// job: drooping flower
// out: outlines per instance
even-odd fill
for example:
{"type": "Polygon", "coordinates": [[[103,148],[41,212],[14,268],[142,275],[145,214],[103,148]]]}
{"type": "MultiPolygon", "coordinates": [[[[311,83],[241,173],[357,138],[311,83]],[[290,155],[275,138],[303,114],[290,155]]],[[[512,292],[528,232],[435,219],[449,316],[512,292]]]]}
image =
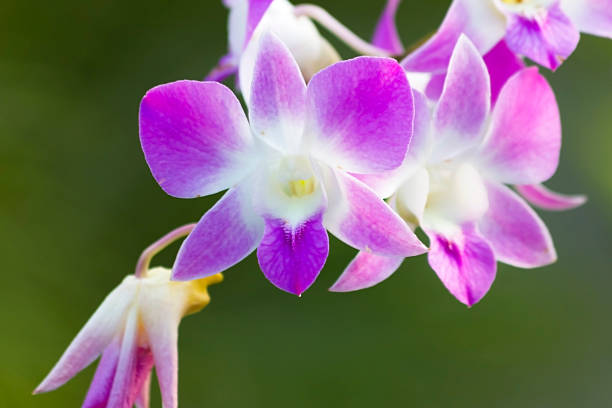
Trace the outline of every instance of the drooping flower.
{"type": "Polygon", "coordinates": [[[340,60],[336,51],[319,33],[315,25],[308,17],[295,15],[293,6],[288,0],[224,0],[224,4],[230,9],[228,25],[229,43],[229,53],[221,59],[217,67],[205,79],[212,81],[217,81],[238,72],[242,57],[248,50],[250,44],[257,43],[257,39],[263,32],[270,31],[277,35],[288,47],[296,60],[304,77],[308,80],[319,70],[340,60]]]}
{"type": "Polygon", "coordinates": [[[256,248],[259,264],[265,276],[276,286],[291,293],[302,294],[316,279],[328,255],[328,230],[349,245],[388,256],[411,256],[424,252],[425,248],[400,218],[370,189],[347,172],[370,173],[394,169],[403,162],[412,133],[412,93],[404,72],[396,61],[387,58],[361,57],[332,65],[315,75],[307,86],[290,51],[273,33],[262,36],[258,47],[250,90],[242,90],[248,106],[250,123],[246,119],[239,102],[229,89],[216,82],[181,81],[152,88],[143,99],[140,112],[140,136],[145,157],[155,179],[168,194],[182,198],[192,198],[230,189],[203,217],[180,249],[173,271],[173,279],[184,280],[207,276],[228,268],[243,259],[256,248]]]}
{"type": "MultiPolygon", "coordinates": [[[[535,184],[543,182],[553,175],[557,167],[561,141],[559,112],[552,90],[536,68],[526,68],[513,75],[502,88],[496,104],[490,113],[490,84],[486,67],[476,48],[465,36],[461,36],[453,52],[441,95],[432,110],[424,96],[415,91],[415,112],[413,140],[405,162],[398,170],[382,175],[359,177],[383,196],[389,197],[390,204],[412,227],[421,227],[430,239],[429,263],[449,291],[460,301],[470,306],[479,301],[489,289],[495,277],[497,261],[524,268],[543,266],[557,260],[550,234],[544,224],[534,211],[505,184],[535,184]]],[[[350,291],[375,285],[393,273],[403,260],[399,257],[384,257],[362,250],[332,288],[333,291],[350,291]]]]}
{"type": "Polygon", "coordinates": [[[503,39],[514,53],[527,57],[541,65],[554,70],[575,50],[581,32],[612,39],[612,8],[609,0],[453,0],[445,18],[437,32],[422,46],[403,60],[402,65],[407,71],[436,73],[445,72],[454,46],[461,33],[469,37],[481,54],[485,54],[503,39]]]}
{"type": "Polygon", "coordinates": [[[102,355],[82,408],[130,408],[135,404],[142,408],[148,407],[151,370],[154,365],[162,396],[163,407],[168,408],[177,408],[178,363],[177,342],[179,324],[182,317],[199,311],[210,302],[207,286],[222,281],[222,275],[218,274],[202,279],[189,282],[170,282],[170,270],[159,267],[150,270],[142,277],[128,276],[106,298],[69,346],[53,369],[37,388],[34,393],[48,392],[61,386],[102,355]]]}

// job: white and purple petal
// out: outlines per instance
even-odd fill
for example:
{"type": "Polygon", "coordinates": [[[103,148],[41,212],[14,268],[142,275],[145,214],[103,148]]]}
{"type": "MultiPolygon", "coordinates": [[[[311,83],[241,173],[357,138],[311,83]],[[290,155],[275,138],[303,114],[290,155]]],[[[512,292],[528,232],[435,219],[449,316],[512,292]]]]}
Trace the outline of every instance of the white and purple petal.
{"type": "Polygon", "coordinates": [[[430,230],[426,230],[430,240],[430,250],[428,256],[429,263],[447,289],[461,302],[470,307],[479,301],[489,290],[496,276],[496,260],[492,249],[485,239],[481,237],[472,225],[465,225],[459,230],[449,235],[430,230]]]}
{"type": "Polygon", "coordinates": [[[257,251],[257,257],[261,270],[269,281],[282,290],[296,295],[300,295],[311,286],[316,279],[324,265],[329,251],[329,242],[327,233],[322,223],[322,213],[320,212],[310,218],[296,225],[291,224],[282,219],[265,217],[265,233],[257,251]]]}
{"type": "Polygon", "coordinates": [[[263,235],[264,227],[263,219],[254,212],[253,208],[250,180],[247,180],[229,191],[209,210],[202,217],[193,231],[182,244],[173,268],[173,280],[190,280],[213,275],[227,269],[242,260],[254,250],[260,242],[263,235]]]}
{"type": "Polygon", "coordinates": [[[341,171],[333,171],[333,174],[327,174],[325,185],[328,194],[329,206],[324,219],[324,224],[329,231],[344,242],[360,250],[365,250],[379,255],[405,257],[414,256],[426,252],[426,248],[418,239],[414,233],[394,211],[367,186],[352,176],[341,171]]]}
{"type": "Polygon", "coordinates": [[[580,31],[585,33],[603,37],[612,38],[612,6],[609,0],[561,0],[561,9],[565,12],[580,31]]]}
{"type": "Polygon", "coordinates": [[[552,191],[539,183],[534,185],[522,185],[516,186],[517,191],[530,203],[545,210],[556,211],[563,211],[576,208],[586,203],[587,197],[583,195],[570,195],[562,194],[552,191]]]}
{"type": "Polygon", "coordinates": [[[312,155],[335,167],[339,166],[348,171],[358,173],[370,173],[391,170],[399,166],[405,157],[411,137],[414,111],[412,93],[405,74],[397,62],[389,58],[367,57],[359,57],[354,59],[334,64],[315,75],[309,83],[307,91],[307,116],[305,142],[312,155]]]}
{"type": "Polygon", "coordinates": [[[533,210],[517,195],[507,187],[492,183],[487,183],[487,189],[489,200],[489,210],[478,223],[478,228],[483,237],[489,242],[494,251],[496,258],[500,261],[517,267],[530,268],[543,266],[555,262],[557,257],[550,233],[543,222],[533,210]]]}
{"type": "Polygon", "coordinates": [[[477,145],[482,137],[482,129],[490,107],[490,87],[487,69],[478,51],[465,35],[461,35],[453,52],[444,84],[443,90],[434,112],[433,126],[435,130],[435,134],[432,161],[443,161],[477,145]]]}
{"type": "Polygon", "coordinates": [[[251,127],[256,135],[281,151],[290,152],[296,152],[300,143],[304,125],[306,90],[306,85],[296,61],[289,50],[274,34],[266,32],[261,37],[255,62],[250,94],[244,93],[251,96],[247,102],[249,109],[249,114],[251,127]]]}
{"type": "Polygon", "coordinates": [[[190,198],[212,194],[231,187],[251,171],[255,159],[253,143],[249,126],[239,101],[227,87],[216,82],[180,81],[158,86],[150,90],[142,100],[140,108],[140,139],[146,160],[156,181],[170,195],[181,198],[190,198]]]}
{"type": "Polygon", "coordinates": [[[489,132],[479,155],[480,167],[490,178],[506,184],[535,184],[543,182],[553,175],[558,165],[561,143],[561,126],[559,112],[554,93],[547,82],[534,67],[525,69],[511,77],[502,89],[496,104],[493,110],[489,132]]]}
{"type": "Polygon", "coordinates": [[[482,57],[489,72],[491,87],[491,105],[494,106],[501,90],[510,77],[525,67],[524,61],[509,49],[505,41],[501,41],[482,57]]]}
{"type": "Polygon", "coordinates": [[[368,288],[378,284],[393,274],[399,267],[405,258],[401,257],[389,257],[376,255],[366,251],[360,251],[329,290],[333,292],[348,292],[368,288]]]}

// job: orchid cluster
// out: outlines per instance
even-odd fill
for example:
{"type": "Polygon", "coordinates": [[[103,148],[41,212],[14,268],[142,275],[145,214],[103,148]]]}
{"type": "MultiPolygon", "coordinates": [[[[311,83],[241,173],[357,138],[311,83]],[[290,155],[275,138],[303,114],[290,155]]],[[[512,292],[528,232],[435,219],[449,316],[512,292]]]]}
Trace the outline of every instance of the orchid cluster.
{"type": "Polygon", "coordinates": [[[586,198],[553,193],[541,184],[555,175],[561,147],[561,122],[555,95],[536,65],[555,71],[576,47],[581,32],[612,38],[612,5],[609,0],[454,0],[439,29],[425,43],[406,54],[394,22],[400,0],[388,0],[370,43],[361,39],[323,9],[313,5],[292,5],[286,0],[224,0],[229,10],[229,52],[204,80],[184,80],[158,86],[148,91],[141,102],[139,117],[141,146],[153,176],[165,193],[177,198],[194,198],[226,191],[197,223],[173,231],[143,252],[136,274],[128,276],[102,304],[35,392],[45,392],[59,387],[101,355],[101,359],[83,407],[147,407],[151,369],[155,366],[165,408],[177,407],[177,329],[182,316],[201,310],[209,301],[207,286],[221,281],[221,273],[255,251],[263,275],[278,289],[300,296],[314,283],[329,256],[329,232],[359,252],[330,289],[335,292],[355,291],[376,285],[390,276],[406,258],[427,253],[429,264],[450,293],[459,301],[471,307],[487,293],[495,279],[497,261],[525,269],[552,264],[557,257],[550,233],[529,203],[547,210],[567,210],[583,204],[586,198]],[[172,242],[187,235],[171,269],[148,267],[152,256],[172,242]],[[315,22],[361,55],[345,61],[320,33],[315,22]],[[235,91],[220,82],[233,75],[235,91]],[[425,244],[416,234],[419,229],[429,238],[425,244]]]}

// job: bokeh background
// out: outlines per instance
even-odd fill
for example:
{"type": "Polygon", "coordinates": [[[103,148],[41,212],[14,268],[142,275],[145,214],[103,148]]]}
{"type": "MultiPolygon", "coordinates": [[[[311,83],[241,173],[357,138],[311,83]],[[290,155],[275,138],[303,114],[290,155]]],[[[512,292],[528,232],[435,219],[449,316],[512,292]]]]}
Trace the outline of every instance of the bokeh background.
{"type": "MultiPolygon", "coordinates": [[[[183,320],[180,333],[180,402],[183,407],[360,407],[383,406],[447,407],[603,407],[612,405],[612,298],[609,293],[612,282],[612,42],[584,35],[577,51],[553,76],[546,73],[555,88],[563,118],[564,144],[559,172],[547,185],[566,192],[585,192],[590,200],[585,207],[566,213],[542,213],[556,241],[560,262],[534,271],[501,266],[491,292],[470,311],[449,295],[422,257],[407,260],[395,275],[375,288],[352,294],[334,294],[326,291],[355,252],[334,240],[330,259],[316,284],[300,299],[279,291],[264,279],[253,256],[227,272],[225,283],[211,288],[212,303],[201,313],[183,320]]],[[[179,201],[164,194],[150,175],[139,146],[137,116],[140,98],[154,85],[180,79],[201,79],[226,50],[226,11],[217,0],[169,1],[67,0],[56,2],[2,0],[0,7],[0,250],[2,269],[0,292],[0,405],[7,407],[79,407],[93,373],[93,365],[57,392],[34,397],[30,394],[104,297],[134,266],[140,250],[173,227],[196,220],[218,197],[179,201]]],[[[437,28],[450,1],[404,1],[398,16],[405,45],[437,28]]],[[[369,37],[384,1],[317,1],[362,36],[369,37]]],[[[177,244],[154,261],[170,266],[177,244]]],[[[157,386],[153,387],[153,407],[160,406],[157,386]]],[[[345,57],[353,55],[340,45],[345,57]]]]}

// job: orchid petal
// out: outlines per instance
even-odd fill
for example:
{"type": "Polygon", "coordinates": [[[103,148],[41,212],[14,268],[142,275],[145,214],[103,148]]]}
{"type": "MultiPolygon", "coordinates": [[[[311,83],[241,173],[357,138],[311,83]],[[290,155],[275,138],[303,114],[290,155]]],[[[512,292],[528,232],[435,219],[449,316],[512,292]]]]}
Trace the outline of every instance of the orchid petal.
{"type": "Polygon", "coordinates": [[[128,313],[122,339],[117,366],[107,406],[115,408],[131,408],[136,398],[138,390],[134,386],[133,381],[135,377],[134,375],[137,367],[138,331],[138,313],[135,307],[128,313]]]}
{"type": "Polygon", "coordinates": [[[561,0],[561,7],[570,18],[577,26],[580,31],[590,34],[603,37],[612,38],[612,8],[609,0],[561,0]]]}
{"type": "Polygon", "coordinates": [[[564,14],[559,5],[555,4],[548,9],[546,15],[541,18],[531,18],[518,15],[511,15],[505,38],[506,42],[511,50],[520,55],[524,55],[539,64],[553,70],[557,68],[575,49],[579,40],[579,32],[568,17],[564,14]]]}
{"type": "Polygon", "coordinates": [[[135,402],[136,408],[150,408],[150,392],[151,372],[149,372],[142,385],[141,390],[135,402]]]}
{"type": "Polygon", "coordinates": [[[333,292],[348,292],[368,288],[376,285],[386,279],[398,269],[404,259],[403,257],[388,257],[376,255],[365,251],[360,251],[329,290],[333,292]]]}
{"type": "Polygon", "coordinates": [[[370,173],[394,169],[401,164],[405,156],[412,133],[413,103],[411,90],[403,70],[394,60],[388,58],[366,57],[359,57],[354,59],[338,63],[323,70],[314,76],[308,86],[307,93],[307,112],[305,142],[311,150],[312,155],[332,166],[340,166],[347,171],[358,173],[370,173]]]}
{"type": "Polygon", "coordinates": [[[548,265],[556,260],[556,252],[549,232],[544,223],[532,209],[518,196],[508,188],[502,185],[487,183],[487,190],[490,204],[489,210],[479,222],[478,227],[481,234],[491,245],[498,260],[511,265],[524,268],[530,268],[548,265]]]}
{"type": "Polygon", "coordinates": [[[111,342],[125,320],[125,313],[133,301],[136,290],[135,282],[133,277],[127,277],[122,284],[115,288],[105,299],[71,343],[58,362],[48,375],[36,389],[34,393],[48,392],[57,388],[64,384],[80,371],[93,362],[111,342]]]}
{"type": "Polygon", "coordinates": [[[566,195],[557,193],[548,189],[544,186],[540,184],[534,185],[524,185],[516,186],[518,192],[530,203],[543,209],[554,211],[563,211],[576,208],[586,203],[587,199],[585,195],[566,195]]]}
{"type": "Polygon", "coordinates": [[[262,218],[253,212],[252,205],[250,180],[247,180],[229,191],[201,218],[194,230],[183,243],[177,257],[173,270],[173,280],[189,280],[213,275],[230,267],[243,259],[257,247],[263,235],[264,226],[262,218]]]}
{"type": "Polygon", "coordinates": [[[239,56],[249,42],[259,24],[273,1],[274,0],[239,0],[226,5],[230,10],[228,25],[229,42],[231,55],[239,56]]]}
{"type": "Polygon", "coordinates": [[[504,37],[506,25],[505,16],[498,10],[493,1],[475,0],[454,0],[449,9],[438,31],[422,46],[402,60],[401,64],[408,72],[421,72],[442,73],[446,71],[452,52],[459,37],[463,33],[472,41],[481,54],[485,54],[498,42],[504,37]]]}
{"type": "Polygon", "coordinates": [[[109,399],[110,393],[115,376],[119,357],[120,345],[120,336],[117,336],[113,342],[106,347],[99,362],[93,379],[88,391],[84,402],[82,408],[89,408],[106,407],[109,399]]]}
{"type": "Polygon", "coordinates": [[[558,107],[552,90],[546,80],[538,73],[537,68],[527,68],[512,76],[502,89],[492,115],[490,130],[478,158],[490,177],[503,183],[512,184],[535,184],[545,181],[553,175],[558,165],[561,142],[561,127],[558,107]]]}
{"type": "Polygon", "coordinates": [[[376,27],[372,42],[376,46],[386,50],[395,55],[401,54],[405,51],[398,33],[396,23],[395,24],[396,13],[401,0],[388,0],[383,12],[376,27]]]}
{"type": "Polygon", "coordinates": [[[329,250],[329,242],[327,233],[322,223],[322,215],[320,211],[312,217],[300,224],[294,226],[281,219],[273,218],[265,218],[265,234],[257,251],[257,255],[260,267],[267,279],[280,289],[299,296],[312,285],[322,268],[327,258],[329,250]]]}
{"type": "Polygon", "coordinates": [[[334,171],[332,175],[328,175],[326,182],[329,203],[329,207],[324,219],[324,224],[329,231],[344,242],[360,250],[366,250],[379,255],[407,257],[421,254],[426,252],[426,248],[418,239],[414,233],[394,211],[367,186],[350,175],[340,171],[334,171]]]}
{"type": "Polygon", "coordinates": [[[153,175],[162,188],[170,195],[181,198],[190,198],[212,194],[223,190],[235,184],[251,171],[255,158],[253,152],[253,142],[248,123],[239,102],[228,88],[217,82],[179,81],[153,88],[143,98],[140,109],[140,138],[145,157],[153,175]]]}
{"type": "Polygon", "coordinates": [[[482,299],[491,287],[496,275],[496,263],[493,251],[487,242],[475,231],[473,226],[467,225],[449,237],[431,230],[426,231],[430,238],[430,251],[428,257],[429,263],[448,290],[461,302],[470,307],[482,299]]]}
{"type": "Polygon", "coordinates": [[[435,144],[433,150],[435,154],[434,160],[442,161],[470,148],[477,144],[481,137],[482,129],[490,107],[490,87],[487,69],[478,51],[466,36],[461,35],[451,57],[441,97],[434,112],[435,144]]]}
{"type": "Polygon", "coordinates": [[[250,98],[248,102],[251,127],[258,136],[281,151],[296,152],[303,132],[303,121],[305,109],[306,85],[295,60],[288,49],[275,35],[268,32],[262,35],[259,45],[258,52],[255,62],[250,98]]]}
{"type": "Polygon", "coordinates": [[[400,215],[407,219],[416,218],[417,221],[422,221],[428,197],[430,181],[428,171],[424,168],[420,168],[410,177],[406,180],[398,190],[395,200],[396,209],[400,215]]]}
{"type": "Polygon", "coordinates": [[[491,85],[491,105],[495,104],[501,90],[510,77],[525,67],[524,62],[513,52],[509,49],[505,41],[501,41],[487,53],[483,57],[489,73],[491,85]]]}

